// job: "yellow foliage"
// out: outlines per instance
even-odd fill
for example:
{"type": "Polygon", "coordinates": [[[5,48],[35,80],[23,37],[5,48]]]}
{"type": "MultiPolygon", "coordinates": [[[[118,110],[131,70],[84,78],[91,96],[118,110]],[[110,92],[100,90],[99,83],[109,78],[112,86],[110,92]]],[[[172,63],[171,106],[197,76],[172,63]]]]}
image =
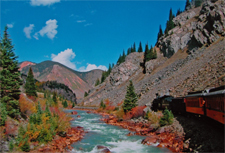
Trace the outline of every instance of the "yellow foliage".
{"type": "Polygon", "coordinates": [[[160,112],[156,112],[152,111],[148,113],[148,120],[153,124],[158,124],[160,119],[160,112]]]}
{"type": "Polygon", "coordinates": [[[116,112],[116,116],[119,118],[123,118],[124,114],[125,114],[123,109],[121,108],[116,112]]]}

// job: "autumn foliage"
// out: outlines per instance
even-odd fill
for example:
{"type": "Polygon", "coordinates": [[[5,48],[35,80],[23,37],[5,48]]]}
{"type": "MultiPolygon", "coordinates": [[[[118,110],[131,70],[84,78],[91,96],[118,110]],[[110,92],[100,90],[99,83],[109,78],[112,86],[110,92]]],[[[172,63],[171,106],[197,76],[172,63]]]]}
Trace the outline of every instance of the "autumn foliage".
{"type": "Polygon", "coordinates": [[[137,118],[142,116],[143,118],[144,114],[144,113],[143,109],[147,106],[137,106],[133,108],[132,109],[132,110],[126,113],[123,117],[124,120],[128,120],[133,118],[137,118]]]}
{"type": "Polygon", "coordinates": [[[29,99],[28,99],[22,94],[21,93],[19,101],[20,111],[24,114],[31,115],[29,114],[36,113],[37,109],[36,111],[35,103],[29,99]]]}

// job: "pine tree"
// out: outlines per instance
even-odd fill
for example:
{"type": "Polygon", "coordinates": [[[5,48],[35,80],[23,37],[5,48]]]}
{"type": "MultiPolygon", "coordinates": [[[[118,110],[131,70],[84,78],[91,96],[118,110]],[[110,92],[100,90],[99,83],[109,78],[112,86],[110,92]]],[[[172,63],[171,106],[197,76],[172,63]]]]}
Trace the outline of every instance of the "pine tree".
{"type": "Polygon", "coordinates": [[[95,86],[98,86],[100,83],[99,77],[96,81],[95,86]]]}
{"type": "Polygon", "coordinates": [[[111,73],[112,69],[112,67],[110,63],[109,66],[107,73],[108,72],[107,74],[109,75],[111,73]]]}
{"type": "Polygon", "coordinates": [[[197,7],[201,6],[201,5],[203,1],[204,0],[195,0],[195,7],[197,7]]]}
{"type": "Polygon", "coordinates": [[[128,48],[127,53],[128,56],[131,52],[131,48],[128,48]]]}
{"type": "Polygon", "coordinates": [[[180,10],[180,7],[177,11],[176,16],[177,16],[183,12],[180,10]]]}
{"type": "Polygon", "coordinates": [[[129,111],[133,108],[137,106],[136,101],[137,103],[137,95],[136,95],[134,87],[132,82],[131,79],[127,88],[127,93],[126,91],[125,99],[123,105],[123,109],[125,113],[129,111]]]}
{"type": "Polygon", "coordinates": [[[190,4],[189,0],[186,0],[185,10],[188,10],[189,9],[191,4],[190,4]]]}
{"type": "Polygon", "coordinates": [[[158,42],[159,38],[163,36],[163,32],[161,26],[160,24],[159,31],[157,38],[157,40],[158,42]]]}
{"type": "Polygon", "coordinates": [[[131,52],[136,52],[136,48],[135,41],[132,47],[131,45],[131,52]]]}
{"type": "Polygon", "coordinates": [[[121,53],[118,59],[117,64],[121,64],[122,62],[122,58],[121,53]]]}
{"type": "Polygon", "coordinates": [[[149,52],[149,53],[146,58],[146,61],[148,61],[152,59],[153,59],[154,56],[153,53],[154,55],[153,50],[152,44],[150,49],[149,52]]]}
{"type": "Polygon", "coordinates": [[[144,75],[146,73],[146,69],[145,65],[147,61],[147,57],[149,53],[148,43],[147,45],[146,43],[145,48],[144,56],[143,63],[143,69],[144,67],[143,71],[144,75]]]}
{"type": "Polygon", "coordinates": [[[18,101],[20,93],[20,85],[22,85],[22,81],[20,78],[20,72],[17,70],[19,69],[17,60],[16,59],[18,58],[13,51],[14,51],[14,47],[10,38],[7,32],[7,26],[6,26],[4,31],[3,38],[0,42],[0,68],[1,66],[0,73],[0,98],[1,103],[5,104],[6,108],[7,114],[13,118],[18,116],[19,114],[19,103],[18,101]]]}
{"type": "Polygon", "coordinates": [[[53,101],[56,105],[57,103],[57,93],[55,92],[53,92],[53,101]]]}
{"type": "Polygon", "coordinates": [[[84,97],[87,97],[88,95],[88,93],[86,91],[84,94],[84,97]]]}
{"type": "Polygon", "coordinates": [[[164,35],[168,35],[169,30],[173,29],[175,26],[174,25],[173,18],[175,17],[172,12],[172,7],[170,10],[169,16],[169,20],[167,21],[166,28],[164,33],[166,34],[164,35]]]}
{"type": "Polygon", "coordinates": [[[33,74],[32,68],[30,67],[26,81],[25,87],[25,91],[28,96],[33,96],[37,97],[36,89],[35,82],[33,74]]]}
{"type": "Polygon", "coordinates": [[[156,59],[157,57],[157,53],[155,48],[154,47],[153,55],[153,59],[156,59]]]}
{"type": "Polygon", "coordinates": [[[142,45],[140,41],[139,45],[138,52],[143,52],[142,45]]]}
{"type": "Polygon", "coordinates": [[[125,62],[126,55],[124,49],[123,52],[121,63],[125,62]]]}

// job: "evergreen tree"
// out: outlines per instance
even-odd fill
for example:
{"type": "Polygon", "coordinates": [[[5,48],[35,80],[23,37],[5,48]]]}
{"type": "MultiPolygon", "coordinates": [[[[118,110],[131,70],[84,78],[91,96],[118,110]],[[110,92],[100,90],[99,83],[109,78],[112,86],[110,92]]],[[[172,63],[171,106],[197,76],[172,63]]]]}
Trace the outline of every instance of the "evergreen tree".
{"type": "Polygon", "coordinates": [[[154,56],[153,53],[154,55],[153,50],[152,44],[151,47],[149,51],[149,55],[147,55],[146,60],[147,61],[151,60],[151,58],[152,60],[154,56]]]}
{"type": "Polygon", "coordinates": [[[37,114],[42,114],[42,109],[41,108],[40,101],[38,101],[37,110],[37,114]]]}
{"type": "Polygon", "coordinates": [[[169,16],[169,20],[167,22],[165,31],[165,35],[168,35],[169,30],[173,29],[175,27],[173,21],[174,16],[175,17],[172,12],[172,7],[170,10],[169,16]]]}
{"type": "Polygon", "coordinates": [[[190,8],[191,4],[190,4],[189,0],[186,0],[185,10],[191,9],[190,8]]]}
{"type": "Polygon", "coordinates": [[[125,62],[126,55],[124,49],[123,52],[121,63],[125,62]]]}
{"type": "Polygon", "coordinates": [[[128,48],[127,53],[128,56],[131,52],[131,48],[128,48]]]}
{"type": "Polygon", "coordinates": [[[0,102],[0,126],[4,126],[5,124],[5,122],[7,118],[7,113],[5,104],[0,102]]]}
{"type": "Polygon", "coordinates": [[[180,10],[180,7],[177,11],[176,16],[177,16],[183,12],[180,10]]]}
{"type": "Polygon", "coordinates": [[[102,71],[101,83],[103,83],[107,76],[107,72],[105,70],[103,73],[102,71]]]}
{"type": "Polygon", "coordinates": [[[108,74],[109,75],[111,73],[112,69],[111,63],[110,65],[109,63],[108,74]]]}
{"type": "Polygon", "coordinates": [[[202,6],[201,5],[203,1],[204,0],[195,0],[195,4],[194,2],[195,6],[196,7],[202,6]]]}
{"type": "Polygon", "coordinates": [[[98,86],[100,83],[99,77],[96,81],[95,86],[98,86]]]}
{"type": "Polygon", "coordinates": [[[143,69],[144,67],[143,71],[144,75],[146,73],[146,69],[145,65],[147,61],[147,57],[149,53],[148,43],[147,45],[146,43],[145,48],[144,56],[143,63],[143,69]]]}
{"type": "Polygon", "coordinates": [[[55,92],[53,92],[53,101],[56,105],[57,103],[57,93],[55,92]]]}
{"type": "Polygon", "coordinates": [[[154,47],[153,55],[153,59],[156,59],[157,57],[157,53],[155,48],[154,47]]]}
{"type": "Polygon", "coordinates": [[[143,52],[142,45],[140,41],[139,45],[138,52],[143,52]]]}
{"type": "Polygon", "coordinates": [[[136,101],[137,103],[137,95],[136,95],[134,87],[132,82],[131,79],[127,88],[127,93],[126,91],[125,99],[123,105],[123,109],[125,113],[126,113],[132,109],[133,108],[137,106],[136,101]]]}
{"type": "Polygon", "coordinates": [[[148,44],[146,44],[144,58],[144,63],[145,63],[151,59],[152,57],[152,45],[150,50],[149,51],[148,44]]]}
{"type": "Polygon", "coordinates": [[[18,101],[20,93],[20,85],[22,85],[22,81],[20,78],[20,72],[17,70],[19,69],[17,60],[16,59],[18,58],[13,51],[14,51],[14,47],[10,38],[7,32],[7,26],[6,26],[4,31],[3,38],[0,42],[0,68],[1,66],[0,73],[0,98],[1,103],[5,104],[6,108],[7,114],[13,118],[18,116],[19,114],[19,103],[18,101]]]}
{"type": "Polygon", "coordinates": [[[121,53],[117,61],[117,64],[120,64],[121,62],[121,53]]]}
{"type": "Polygon", "coordinates": [[[163,32],[161,26],[160,24],[159,31],[157,38],[157,42],[162,35],[163,37],[163,32]]]}
{"type": "Polygon", "coordinates": [[[131,52],[136,52],[136,48],[135,41],[132,47],[131,45],[131,52]]]}
{"type": "Polygon", "coordinates": [[[30,67],[26,81],[25,87],[25,91],[28,96],[33,96],[37,97],[36,89],[35,82],[33,74],[32,68],[30,67]]]}
{"type": "Polygon", "coordinates": [[[86,91],[84,94],[84,97],[87,97],[88,95],[88,93],[86,91]]]}

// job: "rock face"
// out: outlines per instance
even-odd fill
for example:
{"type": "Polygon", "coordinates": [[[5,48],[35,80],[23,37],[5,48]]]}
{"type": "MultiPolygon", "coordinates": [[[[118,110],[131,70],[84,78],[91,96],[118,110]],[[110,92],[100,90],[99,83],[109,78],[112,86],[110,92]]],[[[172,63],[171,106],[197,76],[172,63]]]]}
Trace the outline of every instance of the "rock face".
{"type": "Polygon", "coordinates": [[[157,45],[166,57],[170,57],[179,50],[188,49],[190,53],[194,48],[196,48],[201,47],[206,44],[209,45],[211,44],[220,38],[220,36],[225,36],[225,5],[223,1],[219,1],[215,3],[209,2],[211,1],[207,1],[202,5],[202,9],[201,7],[188,10],[174,18],[173,21],[176,27],[169,31],[169,36],[165,37],[165,36],[161,37],[159,41],[158,40],[157,45]]]}
{"type": "Polygon", "coordinates": [[[175,24],[180,25],[171,30],[172,34],[167,37],[162,37],[157,44],[158,47],[155,47],[157,51],[157,58],[146,63],[146,74],[143,74],[143,69],[140,65],[143,61],[144,53],[132,53],[127,56],[124,63],[114,66],[110,75],[106,78],[105,82],[93,89],[91,91],[89,95],[83,99],[78,100],[78,104],[82,102],[87,106],[99,106],[101,100],[108,99],[115,106],[125,99],[126,90],[130,80],[132,80],[138,97],[138,105],[144,105],[153,101],[157,92],[161,95],[169,94],[175,97],[184,96],[189,92],[194,91],[203,90],[208,87],[215,87],[225,85],[225,78],[224,80],[225,72],[225,47],[224,30],[225,32],[224,23],[224,18],[225,2],[217,0],[219,1],[212,3],[207,1],[202,6],[202,7],[191,9],[181,14],[174,19],[175,24]],[[201,15],[206,15],[205,19],[201,21],[201,15]],[[211,41],[211,38],[215,38],[215,41],[211,41]],[[204,11],[208,9],[208,13],[204,11]]]}
{"type": "Polygon", "coordinates": [[[122,83],[128,80],[133,74],[135,72],[140,68],[139,64],[144,60],[142,59],[143,53],[134,53],[129,56],[127,56],[126,61],[127,62],[125,62],[118,66],[118,65],[115,66],[110,75],[109,80],[111,85],[114,86],[120,85],[122,83]]]}

